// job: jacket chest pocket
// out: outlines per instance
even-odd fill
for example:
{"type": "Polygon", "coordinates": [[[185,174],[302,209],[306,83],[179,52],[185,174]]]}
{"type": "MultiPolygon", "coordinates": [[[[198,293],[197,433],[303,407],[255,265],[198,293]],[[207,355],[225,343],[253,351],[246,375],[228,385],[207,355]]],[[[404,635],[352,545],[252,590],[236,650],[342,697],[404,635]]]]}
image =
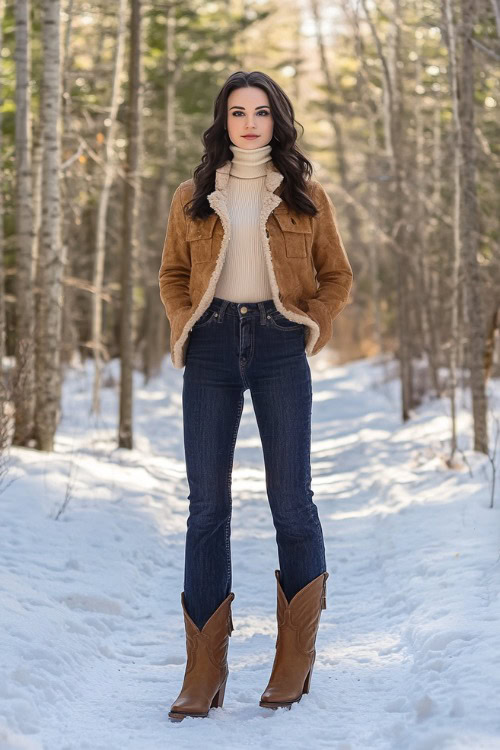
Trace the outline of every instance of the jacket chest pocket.
{"type": "Polygon", "coordinates": [[[285,244],[286,257],[299,257],[306,258],[310,251],[312,236],[312,232],[310,220],[309,216],[294,216],[287,212],[280,212],[276,211],[274,215],[283,233],[285,244]]]}
{"type": "Polygon", "coordinates": [[[215,213],[204,219],[188,219],[187,226],[187,233],[186,238],[190,245],[191,261],[192,264],[210,261],[212,258],[212,246],[214,239],[214,228],[219,217],[215,213]]]}

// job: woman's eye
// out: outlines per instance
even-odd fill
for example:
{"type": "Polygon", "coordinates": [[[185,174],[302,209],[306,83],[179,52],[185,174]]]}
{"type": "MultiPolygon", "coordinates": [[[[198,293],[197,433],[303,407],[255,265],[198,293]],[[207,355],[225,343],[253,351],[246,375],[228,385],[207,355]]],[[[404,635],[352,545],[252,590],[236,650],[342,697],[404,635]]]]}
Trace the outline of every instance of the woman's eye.
{"type": "MultiPolygon", "coordinates": [[[[266,116],[270,114],[270,112],[266,110],[261,110],[256,114],[266,115],[266,116]]],[[[234,116],[241,114],[245,114],[244,113],[240,111],[236,111],[231,114],[234,116]]]]}

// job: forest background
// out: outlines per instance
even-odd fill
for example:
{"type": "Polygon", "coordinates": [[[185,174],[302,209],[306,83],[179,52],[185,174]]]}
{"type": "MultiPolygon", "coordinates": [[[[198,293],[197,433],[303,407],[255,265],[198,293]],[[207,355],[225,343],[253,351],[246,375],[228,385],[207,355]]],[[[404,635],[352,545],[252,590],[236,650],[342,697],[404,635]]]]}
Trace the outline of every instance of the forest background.
{"type": "Polygon", "coordinates": [[[171,196],[178,183],[191,176],[202,155],[202,133],[211,123],[213,100],[225,78],[236,70],[262,70],[278,80],[294,104],[300,147],[314,164],[315,174],[331,195],[355,277],[349,305],[334,325],[330,356],[337,364],[375,355],[397,361],[401,390],[401,419],[405,422],[424,399],[446,396],[450,401],[450,463],[457,449],[456,386],[470,388],[475,450],[487,453],[495,449],[499,423],[488,409],[487,379],[499,373],[498,327],[500,290],[499,203],[500,0],[359,0],[267,2],[147,2],[143,0],[115,0],[111,2],[0,0],[1,129],[0,286],[1,444],[52,450],[60,413],[61,385],[66,367],[91,357],[95,361],[92,409],[98,415],[102,387],[120,388],[117,442],[122,447],[133,447],[133,370],[142,372],[146,381],[157,374],[168,349],[169,327],[159,296],[157,277],[171,196]],[[116,357],[121,362],[119,383],[106,376],[106,363],[116,357]]]}

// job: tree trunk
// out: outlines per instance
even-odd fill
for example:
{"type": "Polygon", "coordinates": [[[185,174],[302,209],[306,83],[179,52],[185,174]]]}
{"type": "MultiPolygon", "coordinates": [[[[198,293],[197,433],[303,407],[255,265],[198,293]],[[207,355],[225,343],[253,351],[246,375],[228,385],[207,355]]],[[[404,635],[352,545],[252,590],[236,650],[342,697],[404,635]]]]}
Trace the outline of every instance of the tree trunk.
{"type": "MultiPolygon", "coordinates": [[[[440,241],[442,234],[442,230],[435,217],[442,214],[442,188],[443,176],[442,129],[441,94],[435,99],[435,107],[433,112],[432,133],[432,164],[431,168],[432,182],[431,204],[436,216],[431,215],[425,223],[425,243],[430,246],[431,233],[440,250],[436,253],[435,249],[428,261],[429,265],[429,304],[431,308],[434,324],[431,334],[435,340],[434,348],[438,355],[438,366],[442,365],[442,327],[439,323],[445,319],[443,311],[443,297],[440,292],[443,278],[443,264],[441,258],[442,252],[441,247],[447,243],[440,241]]],[[[440,381],[440,396],[443,392],[443,385],[440,381]]]]}
{"type": "Polygon", "coordinates": [[[142,104],[141,47],[141,0],[131,0],[129,83],[129,106],[127,126],[128,137],[123,222],[123,243],[121,285],[121,324],[120,339],[121,373],[119,430],[118,442],[120,447],[132,449],[133,445],[132,402],[133,396],[133,324],[134,320],[133,307],[133,286],[135,275],[135,266],[138,224],[138,207],[140,196],[140,156],[142,132],[141,122],[142,104]]]}
{"type": "MultiPolygon", "coordinates": [[[[407,191],[405,180],[405,170],[403,162],[404,119],[403,90],[401,71],[401,41],[400,37],[401,19],[400,0],[393,0],[393,21],[390,34],[388,68],[392,83],[392,103],[390,124],[393,153],[393,176],[391,198],[393,213],[394,239],[403,251],[406,247],[406,232],[405,209],[407,191]]],[[[398,256],[398,322],[399,354],[402,392],[401,405],[403,422],[410,418],[410,411],[414,405],[412,346],[412,334],[410,322],[410,291],[409,276],[411,272],[411,254],[405,257],[401,252],[398,256]]]]}
{"type": "MultiPolygon", "coordinates": [[[[422,292],[415,301],[416,306],[422,332],[422,344],[427,356],[429,372],[435,395],[440,398],[442,390],[439,379],[439,361],[436,331],[436,321],[434,320],[427,253],[429,232],[422,197],[426,192],[426,171],[425,167],[426,155],[424,131],[424,115],[421,102],[422,72],[424,64],[423,51],[423,41],[418,37],[415,41],[418,56],[415,64],[416,72],[415,89],[416,93],[414,110],[415,122],[416,174],[415,180],[416,186],[413,215],[415,230],[415,257],[417,265],[419,286],[422,292]]],[[[423,15],[423,9],[420,2],[417,6],[417,15],[423,15]]]]}
{"type": "MultiPolygon", "coordinates": [[[[367,69],[365,45],[360,29],[358,10],[353,8],[349,0],[341,0],[343,11],[353,28],[355,54],[360,63],[359,75],[360,79],[360,90],[361,98],[360,105],[364,108],[368,133],[368,153],[366,157],[366,174],[371,175],[375,173],[377,168],[377,160],[375,156],[378,151],[378,143],[377,132],[380,109],[377,101],[370,93],[370,75],[367,69]]],[[[367,243],[368,270],[370,282],[370,304],[372,312],[372,335],[376,343],[376,351],[381,354],[384,352],[384,342],[381,315],[381,285],[379,277],[379,263],[380,247],[377,238],[372,236],[370,242],[367,243]]],[[[379,194],[378,183],[370,178],[367,189],[368,205],[374,207],[378,206],[379,194]]]]}
{"type": "MultiPolygon", "coordinates": [[[[171,201],[171,186],[169,178],[176,159],[176,94],[178,77],[182,69],[179,61],[175,57],[176,12],[174,6],[169,6],[165,12],[165,85],[164,89],[165,101],[164,111],[165,127],[166,158],[159,189],[159,205],[167,211],[171,201]]],[[[151,255],[146,283],[147,295],[147,308],[145,312],[147,319],[144,360],[144,372],[146,382],[159,371],[162,359],[167,349],[166,344],[169,339],[169,323],[164,311],[158,291],[158,256],[155,250],[151,255]]],[[[161,221],[155,231],[154,247],[161,247],[164,233],[164,213],[160,212],[161,221]]]]}
{"type": "Polygon", "coordinates": [[[500,318],[500,305],[497,303],[493,311],[490,315],[490,319],[486,338],[485,351],[485,379],[487,380],[491,375],[494,362],[495,339],[495,335],[499,328],[500,318]]]}
{"type": "MultiPolygon", "coordinates": [[[[403,144],[403,95],[400,68],[400,35],[401,19],[400,0],[393,0],[393,18],[387,43],[388,55],[385,54],[383,45],[368,10],[366,0],[362,0],[363,8],[374,39],[382,67],[383,95],[383,118],[386,152],[392,178],[388,195],[389,211],[393,228],[391,233],[396,243],[402,251],[405,247],[406,232],[404,215],[407,190],[404,177],[404,166],[402,162],[403,144]]],[[[409,259],[400,251],[397,256],[398,342],[398,357],[400,365],[401,395],[401,415],[404,422],[409,418],[411,409],[414,404],[411,342],[408,271],[409,259]]]]}
{"type": "Polygon", "coordinates": [[[61,96],[60,21],[60,0],[43,0],[43,66],[41,114],[43,133],[42,200],[42,220],[39,265],[40,293],[40,313],[37,342],[37,393],[36,426],[37,447],[41,450],[52,451],[60,410],[61,371],[60,364],[63,295],[64,250],[61,241],[60,160],[61,123],[60,118],[61,96]]]}
{"type": "Polygon", "coordinates": [[[478,241],[478,218],[476,184],[476,169],[474,119],[474,48],[473,44],[474,0],[461,0],[462,14],[462,38],[460,116],[462,127],[462,137],[461,141],[462,157],[461,162],[463,174],[462,187],[462,199],[463,213],[461,226],[466,316],[468,332],[468,345],[474,426],[474,450],[488,454],[487,401],[485,386],[484,359],[485,337],[482,298],[482,283],[480,269],[477,259],[478,241]]]}
{"type": "Polygon", "coordinates": [[[460,230],[461,216],[461,206],[460,202],[461,192],[461,145],[462,133],[459,113],[457,52],[455,26],[451,0],[444,0],[445,5],[444,9],[446,21],[447,39],[449,62],[449,77],[451,92],[453,119],[454,187],[453,247],[453,255],[451,261],[450,288],[451,312],[449,346],[448,354],[449,368],[449,393],[451,412],[451,447],[449,460],[450,464],[457,449],[456,407],[457,371],[457,360],[460,343],[459,316],[459,293],[461,260],[461,234],[460,230]]]}
{"type": "Polygon", "coordinates": [[[15,133],[16,151],[16,231],[17,239],[15,292],[16,296],[16,331],[15,354],[16,364],[14,393],[15,415],[15,426],[13,440],[14,445],[27,446],[34,437],[35,390],[34,313],[33,266],[32,262],[33,240],[31,152],[31,118],[29,85],[31,65],[30,36],[30,0],[18,0],[15,4],[16,38],[16,95],[15,133]]]}
{"type": "MultiPolygon", "coordinates": [[[[5,304],[5,285],[4,262],[4,237],[3,224],[4,220],[3,199],[3,190],[0,188],[0,381],[3,381],[3,362],[6,351],[6,327],[5,304]]],[[[5,6],[4,5],[4,0],[0,0],[0,51],[3,46],[3,23],[5,6]]],[[[2,129],[2,113],[0,109],[0,172],[3,172],[3,152],[2,129]]],[[[2,59],[0,57],[0,100],[3,100],[3,87],[1,84],[4,75],[2,59]]],[[[0,391],[0,420],[2,419],[3,409],[3,404],[2,400],[3,388],[0,391]]]]}
{"type": "Polygon", "coordinates": [[[110,111],[107,117],[105,126],[108,130],[105,147],[104,164],[104,183],[99,199],[97,215],[96,238],[93,275],[93,283],[95,290],[92,296],[92,337],[91,344],[95,365],[91,413],[100,413],[100,396],[102,365],[103,357],[109,359],[102,340],[102,297],[106,251],[106,233],[109,199],[116,172],[117,160],[115,149],[115,135],[125,48],[126,22],[126,0],[120,0],[118,12],[118,24],[114,65],[112,81],[112,87],[110,111]]]}

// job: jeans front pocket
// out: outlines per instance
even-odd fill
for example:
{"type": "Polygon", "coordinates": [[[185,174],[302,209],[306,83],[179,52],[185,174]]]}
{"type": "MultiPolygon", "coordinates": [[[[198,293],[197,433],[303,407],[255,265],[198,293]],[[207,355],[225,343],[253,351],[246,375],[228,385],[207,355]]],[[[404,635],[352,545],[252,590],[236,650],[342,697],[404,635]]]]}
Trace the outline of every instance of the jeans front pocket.
{"type": "Polygon", "coordinates": [[[197,329],[206,326],[218,317],[218,313],[216,311],[209,307],[198,319],[194,324],[191,330],[197,329]]]}
{"type": "Polygon", "coordinates": [[[284,331],[297,330],[302,329],[304,325],[290,320],[278,311],[270,312],[268,320],[271,326],[276,329],[284,331]]]}

